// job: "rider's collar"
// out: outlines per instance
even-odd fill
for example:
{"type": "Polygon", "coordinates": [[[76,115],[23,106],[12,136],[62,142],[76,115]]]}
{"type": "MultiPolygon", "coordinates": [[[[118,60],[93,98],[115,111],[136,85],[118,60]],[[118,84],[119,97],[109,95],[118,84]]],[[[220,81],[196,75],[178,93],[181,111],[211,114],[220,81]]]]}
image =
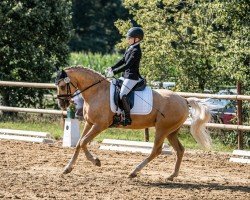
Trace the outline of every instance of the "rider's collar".
{"type": "Polygon", "coordinates": [[[139,42],[133,44],[129,46],[128,50],[129,50],[136,46],[140,44],[140,40],[139,42]]]}
{"type": "Polygon", "coordinates": [[[140,41],[139,41],[135,43],[131,45],[130,46],[130,47],[134,47],[140,44],[140,41]]]}

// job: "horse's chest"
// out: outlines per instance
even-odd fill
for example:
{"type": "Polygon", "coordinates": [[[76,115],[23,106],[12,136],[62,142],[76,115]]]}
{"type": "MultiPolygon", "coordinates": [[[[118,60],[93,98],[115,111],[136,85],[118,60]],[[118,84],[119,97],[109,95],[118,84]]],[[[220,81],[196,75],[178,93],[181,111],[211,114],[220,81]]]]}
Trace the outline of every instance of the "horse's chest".
{"type": "Polygon", "coordinates": [[[84,118],[87,119],[89,119],[87,120],[92,122],[92,123],[97,121],[98,118],[102,118],[100,117],[103,116],[106,112],[105,106],[101,108],[99,107],[101,106],[97,106],[94,105],[90,106],[86,106],[84,109],[84,118]],[[104,111],[105,109],[105,113],[104,111]]]}

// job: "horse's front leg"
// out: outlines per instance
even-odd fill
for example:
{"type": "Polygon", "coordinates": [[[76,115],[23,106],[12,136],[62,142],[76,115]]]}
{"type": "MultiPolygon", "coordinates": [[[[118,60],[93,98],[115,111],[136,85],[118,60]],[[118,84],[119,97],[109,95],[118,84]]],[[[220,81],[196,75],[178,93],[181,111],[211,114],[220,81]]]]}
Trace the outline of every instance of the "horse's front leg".
{"type": "Polygon", "coordinates": [[[98,166],[102,165],[101,164],[99,159],[92,156],[90,152],[89,152],[87,148],[87,144],[94,138],[102,131],[106,128],[103,127],[98,125],[99,124],[94,124],[87,133],[87,134],[82,136],[82,137],[78,142],[77,147],[73,156],[69,163],[66,167],[64,171],[64,173],[68,173],[72,171],[74,165],[78,155],[81,148],[83,149],[88,160],[89,160],[93,163],[98,166]]]}
{"type": "Polygon", "coordinates": [[[76,146],[75,151],[72,157],[67,165],[64,170],[63,173],[66,174],[71,172],[79,154],[81,147],[81,146],[80,142],[83,137],[88,133],[92,126],[92,124],[90,124],[90,123],[86,121],[84,127],[81,138],[79,140],[76,146]]]}
{"type": "Polygon", "coordinates": [[[95,165],[100,167],[101,165],[101,164],[100,160],[96,157],[95,157],[88,151],[87,146],[84,146],[83,148],[86,158],[90,161],[95,165]]]}
{"type": "Polygon", "coordinates": [[[96,157],[95,157],[89,152],[87,148],[87,144],[91,141],[101,132],[106,128],[99,126],[98,124],[94,124],[96,125],[93,125],[89,132],[81,139],[80,144],[81,148],[83,148],[86,158],[90,161],[95,165],[100,167],[101,165],[101,164],[100,160],[96,157]]]}

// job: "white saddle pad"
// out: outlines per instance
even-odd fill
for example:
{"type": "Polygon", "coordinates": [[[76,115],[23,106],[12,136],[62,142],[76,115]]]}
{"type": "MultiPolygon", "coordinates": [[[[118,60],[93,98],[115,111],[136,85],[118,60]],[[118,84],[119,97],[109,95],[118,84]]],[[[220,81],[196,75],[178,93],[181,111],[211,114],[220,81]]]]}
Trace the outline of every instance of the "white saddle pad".
{"type": "MultiPolygon", "coordinates": [[[[146,115],[150,113],[152,111],[153,99],[152,89],[151,88],[147,86],[143,91],[135,91],[134,101],[134,105],[132,109],[131,110],[131,114],[140,115],[146,115]]],[[[117,106],[115,104],[114,100],[114,96],[115,86],[113,82],[111,82],[110,87],[110,103],[111,111],[114,113],[120,114],[121,113],[121,109],[119,107],[117,110],[117,106]]]]}

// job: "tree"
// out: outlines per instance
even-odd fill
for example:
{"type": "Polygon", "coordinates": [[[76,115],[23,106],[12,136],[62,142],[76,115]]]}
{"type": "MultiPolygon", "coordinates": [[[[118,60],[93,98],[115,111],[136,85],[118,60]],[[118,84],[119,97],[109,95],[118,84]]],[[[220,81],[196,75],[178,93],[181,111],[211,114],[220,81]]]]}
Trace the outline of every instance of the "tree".
{"type": "MultiPolygon", "coordinates": [[[[54,1],[46,0],[42,1],[36,0],[1,0],[0,5],[0,76],[1,80],[11,81],[46,82],[50,82],[52,73],[53,73],[56,66],[64,66],[67,61],[69,52],[67,44],[70,38],[71,24],[71,4],[68,0],[54,1]]],[[[2,99],[2,104],[8,106],[42,106],[43,94],[47,91],[43,90],[39,90],[18,88],[7,88],[1,88],[0,92],[2,99]]]]}
{"type": "Polygon", "coordinates": [[[233,0],[231,1],[223,1],[220,6],[218,12],[221,15],[217,17],[217,21],[215,21],[214,25],[216,30],[220,36],[220,44],[225,50],[218,56],[219,63],[222,69],[222,75],[228,75],[231,80],[241,82],[245,85],[249,86],[250,82],[250,34],[250,23],[249,25],[250,17],[249,13],[250,11],[250,0],[243,1],[237,0],[233,0]]]}
{"type": "Polygon", "coordinates": [[[91,1],[73,0],[73,22],[74,32],[73,37],[70,42],[71,51],[89,51],[94,52],[105,53],[112,52],[116,43],[120,38],[118,31],[114,25],[114,23],[118,18],[123,19],[128,18],[128,13],[126,9],[122,5],[120,0],[95,0],[91,1]]]}
{"type": "MultiPolygon", "coordinates": [[[[183,0],[125,0],[124,5],[134,17],[134,19],[145,29],[145,39],[142,44],[142,48],[144,53],[143,60],[143,73],[148,77],[163,80],[169,80],[170,77],[177,74],[178,89],[193,91],[204,91],[205,88],[216,90],[223,84],[235,84],[236,81],[249,82],[249,5],[249,1],[245,1],[235,0],[231,1],[221,0],[191,0],[187,1],[183,0]]],[[[116,24],[123,35],[129,27],[128,21],[119,20],[116,24]]],[[[123,42],[117,46],[123,48],[123,42]]]]}

